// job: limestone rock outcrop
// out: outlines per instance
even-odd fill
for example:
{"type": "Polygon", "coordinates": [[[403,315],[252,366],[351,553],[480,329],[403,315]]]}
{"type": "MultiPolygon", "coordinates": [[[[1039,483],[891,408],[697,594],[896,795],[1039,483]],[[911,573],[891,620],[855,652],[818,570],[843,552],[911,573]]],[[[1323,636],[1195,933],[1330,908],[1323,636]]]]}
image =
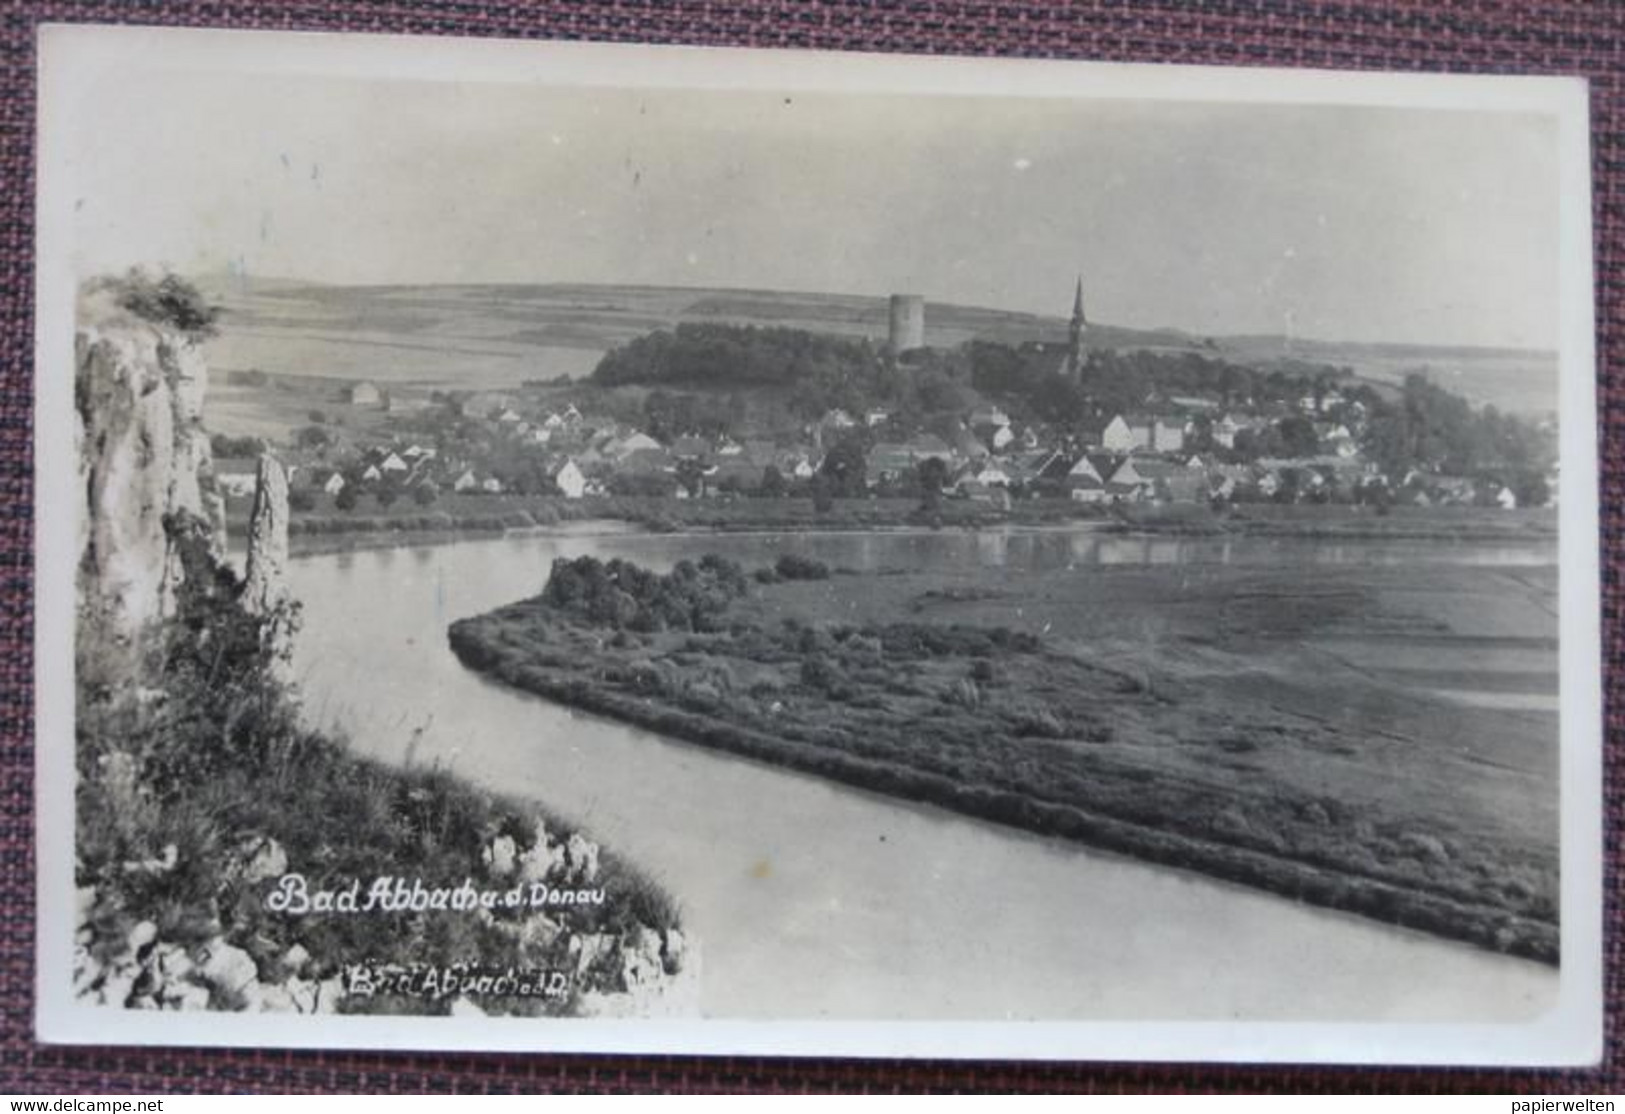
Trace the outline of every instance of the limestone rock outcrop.
{"type": "Polygon", "coordinates": [[[208,369],[197,347],[182,335],[123,311],[110,296],[89,294],[81,302],[76,340],[75,404],[81,502],[78,514],[80,599],[108,625],[110,636],[129,641],[148,623],[171,612],[181,571],[165,523],[182,512],[205,525],[212,545],[223,552],[225,541],[223,503],[213,482],[209,441],[200,421],[208,369]]]}
{"type": "MultiPolygon", "coordinates": [[[[92,288],[81,298],[76,338],[75,429],[81,497],[78,518],[80,603],[110,641],[131,645],[149,623],[172,614],[183,570],[173,539],[178,521],[203,532],[216,558],[223,558],[226,546],[224,501],[214,480],[209,437],[201,420],[209,373],[199,346],[180,331],[146,320],[120,307],[112,291],[92,288]]],[[[265,453],[259,461],[247,553],[245,604],[258,615],[283,615],[290,596],[285,581],[288,554],[288,477],[277,458],[265,453]]],[[[274,625],[273,634],[285,644],[292,627],[291,617],[274,625]]]]}

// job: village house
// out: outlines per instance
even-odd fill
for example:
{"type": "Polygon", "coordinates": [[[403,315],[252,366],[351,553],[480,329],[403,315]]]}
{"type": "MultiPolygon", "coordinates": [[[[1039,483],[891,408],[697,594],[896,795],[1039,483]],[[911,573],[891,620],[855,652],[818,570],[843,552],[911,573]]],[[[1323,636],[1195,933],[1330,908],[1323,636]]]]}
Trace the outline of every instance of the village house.
{"type": "Polygon", "coordinates": [[[565,458],[551,470],[550,478],[560,494],[569,499],[579,499],[584,495],[587,487],[587,478],[572,458],[565,458]]]}
{"type": "Polygon", "coordinates": [[[697,436],[689,435],[676,438],[671,442],[669,449],[673,456],[681,460],[708,460],[712,453],[712,447],[705,439],[697,436]]]}
{"type": "Polygon", "coordinates": [[[1323,452],[1346,459],[1358,454],[1358,445],[1353,435],[1344,424],[1329,422],[1317,422],[1314,427],[1323,452]]]}
{"type": "Polygon", "coordinates": [[[660,442],[640,431],[635,430],[623,436],[614,436],[608,439],[597,450],[607,459],[619,462],[624,461],[635,453],[651,450],[665,451],[660,442]]]}
{"type": "Polygon", "coordinates": [[[816,475],[818,461],[809,451],[792,449],[779,455],[776,464],[782,475],[799,480],[809,480],[816,475]]]}
{"type": "Polygon", "coordinates": [[[900,480],[909,474],[915,466],[915,458],[905,443],[883,442],[875,445],[867,455],[865,464],[866,482],[871,487],[900,480]]]}
{"type": "Polygon", "coordinates": [[[1096,503],[1103,501],[1106,497],[1107,489],[1099,468],[1088,456],[1084,455],[1079,457],[1065,472],[1063,483],[1069,499],[1077,502],[1096,503]]]}
{"type": "Polygon", "coordinates": [[[1150,489],[1150,485],[1138,471],[1135,462],[1132,458],[1124,458],[1106,481],[1106,495],[1114,502],[1138,501],[1146,497],[1150,489]]]}
{"type": "Polygon", "coordinates": [[[488,420],[512,408],[513,400],[507,395],[489,392],[478,392],[464,399],[460,407],[460,413],[464,418],[488,420]]]}
{"type": "Polygon", "coordinates": [[[334,471],[322,485],[322,489],[330,496],[338,496],[346,486],[346,482],[341,473],[334,471]]]}
{"type": "Polygon", "coordinates": [[[1174,395],[1169,398],[1169,403],[1174,406],[1187,411],[1204,412],[1216,409],[1219,405],[1216,400],[1203,397],[1183,395],[1174,395]]]}
{"type": "Polygon", "coordinates": [[[387,412],[399,414],[406,413],[419,413],[427,411],[435,405],[433,399],[427,395],[393,388],[384,396],[384,408],[387,412]]]}
{"type": "Polygon", "coordinates": [[[376,384],[370,381],[363,380],[349,386],[344,393],[345,400],[355,406],[370,407],[378,407],[382,402],[383,395],[376,384]]]}
{"type": "Polygon", "coordinates": [[[1116,415],[1098,426],[1087,427],[1081,431],[1081,440],[1086,447],[1101,449],[1113,453],[1128,453],[1136,447],[1135,437],[1128,422],[1120,415],[1116,415]]]}
{"type": "Polygon", "coordinates": [[[670,472],[675,469],[676,459],[664,448],[657,443],[651,448],[639,448],[619,458],[616,464],[618,470],[629,475],[652,475],[670,472]]]}
{"type": "Polygon", "coordinates": [[[399,455],[391,450],[377,463],[384,473],[404,473],[409,471],[411,466],[399,455]]]}
{"type": "Polygon", "coordinates": [[[256,488],[258,464],[254,458],[222,458],[214,461],[213,468],[217,487],[228,497],[245,497],[253,495],[256,488]]]}
{"type": "Polygon", "coordinates": [[[1001,466],[1011,478],[1012,485],[1029,486],[1040,480],[1046,468],[1063,455],[1058,450],[1041,450],[1017,453],[1002,459],[1001,466]]]}
{"type": "Polygon", "coordinates": [[[970,460],[976,460],[984,458],[990,455],[990,449],[970,430],[962,426],[954,431],[952,447],[955,456],[970,460]]]}
{"type": "Polygon", "coordinates": [[[1182,425],[1165,421],[1160,418],[1133,419],[1129,424],[1133,450],[1157,453],[1178,453],[1184,446],[1184,431],[1182,425]]]}
{"type": "Polygon", "coordinates": [[[1142,480],[1150,484],[1150,495],[1159,501],[1171,503],[1194,503],[1203,500],[1207,494],[1206,473],[1201,469],[1170,461],[1156,460],[1137,460],[1134,467],[1142,480]]]}
{"type": "Polygon", "coordinates": [[[968,420],[968,425],[974,430],[980,431],[986,429],[1007,427],[1010,423],[1010,418],[1001,408],[994,406],[985,406],[972,411],[968,420]]]}
{"type": "Polygon", "coordinates": [[[1008,487],[1011,483],[1011,477],[1007,471],[999,465],[987,462],[968,464],[960,473],[955,482],[955,487],[962,487],[967,483],[989,488],[994,487],[1008,487]]]}

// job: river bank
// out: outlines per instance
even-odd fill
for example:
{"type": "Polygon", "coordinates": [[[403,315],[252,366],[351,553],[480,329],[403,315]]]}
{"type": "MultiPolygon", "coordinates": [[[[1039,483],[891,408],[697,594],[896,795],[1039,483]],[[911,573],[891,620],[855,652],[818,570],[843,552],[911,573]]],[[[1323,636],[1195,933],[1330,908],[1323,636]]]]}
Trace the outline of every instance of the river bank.
{"type": "MultiPolygon", "coordinates": [[[[1216,509],[1203,506],[1086,506],[1055,499],[1016,502],[1007,513],[984,503],[949,500],[928,514],[907,499],[837,500],[829,511],[818,513],[809,500],[687,500],[636,498],[566,500],[554,498],[470,496],[446,509],[393,508],[387,513],[293,514],[290,524],[290,552],[305,555],[451,543],[535,532],[570,534],[581,528],[670,533],[716,534],[1024,530],[1070,530],[1095,528],[1126,536],[1182,538],[1268,537],[1337,540],[1429,541],[1557,545],[1556,511],[1546,508],[1513,512],[1469,507],[1375,509],[1370,507],[1252,504],[1216,509]]],[[[227,517],[232,537],[240,537],[245,525],[240,513],[227,517]]]]}
{"type": "MultiPolygon", "coordinates": [[[[1528,720],[1509,730],[1493,716],[1445,707],[1351,669],[1333,686],[1293,668],[1275,651],[1317,633],[1347,640],[1403,620],[1386,596],[1401,588],[1491,594],[1503,588],[1493,575],[1392,570],[1331,577],[1305,570],[1201,575],[1144,569],[1022,579],[924,576],[907,571],[763,584],[710,617],[684,623],[646,573],[565,568],[559,575],[613,583],[583,611],[568,588],[452,625],[451,648],[465,664],[532,693],[664,734],[901,797],[1198,871],[1303,900],[1550,962],[1556,960],[1554,770],[1548,755],[1528,746],[1528,720]],[[1171,625],[1140,639],[1102,636],[1157,602],[1170,608],[1171,625]],[[651,592],[655,617],[626,601],[651,592]],[[1226,649],[1212,644],[1214,623],[1225,627],[1226,649]],[[1517,771],[1485,775],[1484,762],[1517,771]]],[[[702,585],[699,598],[715,600],[717,584],[702,585]]]]}

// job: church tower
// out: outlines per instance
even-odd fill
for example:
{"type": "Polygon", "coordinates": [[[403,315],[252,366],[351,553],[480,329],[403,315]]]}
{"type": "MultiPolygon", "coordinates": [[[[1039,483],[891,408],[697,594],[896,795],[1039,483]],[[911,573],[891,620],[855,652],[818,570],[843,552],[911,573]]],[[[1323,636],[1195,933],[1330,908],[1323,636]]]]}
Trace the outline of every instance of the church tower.
{"type": "Polygon", "coordinates": [[[1069,351],[1068,366],[1073,375],[1081,374],[1084,365],[1083,340],[1087,325],[1084,308],[1081,275],[1077,279],[1073,309],[1069,329],[1069,351]]]}

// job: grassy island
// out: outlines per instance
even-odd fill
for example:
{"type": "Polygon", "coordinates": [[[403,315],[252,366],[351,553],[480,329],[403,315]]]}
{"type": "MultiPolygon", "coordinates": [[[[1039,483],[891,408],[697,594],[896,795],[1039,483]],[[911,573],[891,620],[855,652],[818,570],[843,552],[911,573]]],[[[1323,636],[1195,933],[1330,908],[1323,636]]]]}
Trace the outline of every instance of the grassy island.
{"type": "Polygon", "coordinates": [[[800,557],[752,572],[710,555],[661,575],[623,561],[557,560],[543,594],[451,625],[450,644],[462,662],[524,690],[688,741],[981,818],[1191,870],[1500,951],[1557,962],[1556,719],[1540,702],[1555,686],[1555,569],[1228,566],[1090,567],[991,579],[984,572],[835,571],[800,557]],[[1477,686],[1528,691],[1529,706],[1495,709],[1447,700],[1440,692],[1477,686]]]}

